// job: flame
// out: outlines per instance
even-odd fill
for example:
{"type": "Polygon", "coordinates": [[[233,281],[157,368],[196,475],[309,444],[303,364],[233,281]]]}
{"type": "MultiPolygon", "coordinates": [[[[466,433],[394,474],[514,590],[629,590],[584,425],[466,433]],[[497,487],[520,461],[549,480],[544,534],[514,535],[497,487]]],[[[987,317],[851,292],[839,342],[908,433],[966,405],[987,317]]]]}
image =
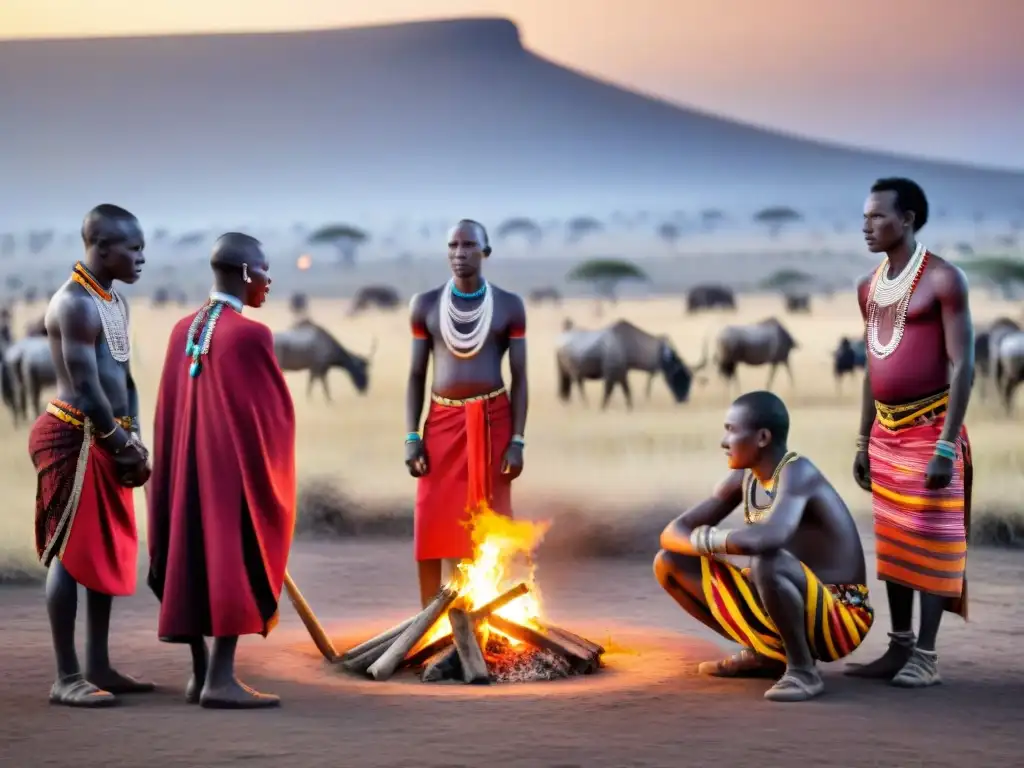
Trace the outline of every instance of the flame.
{"type": "Polygon", "coordinates": [[[303,254],[298,257],[296,263],[296,267],[301,271],[309,270],[312,265],[312,257],[307,254],[303,254]]]}
{"type": "MultiPolygon", "coordinates": [[[[459,600],[464,601],[468,610],[478,609],[521,582],[525,582],[531,590],[498,609],[495,614],[511,621],[528,626],[535,626],[541,615],[541,602],[534,577],[533,553],[550,527],[550,521],[513,520],[482,506],[472,517],[470,522],[474,556],[470,561],[459,564],[448,585],[457,591],[459,600]]],[[[425,645],[451,632],[451,624],[445,615],[435,625],[421,643],[425,645]]],[[[511,645],[520,645],[514,638],[507,638],[511,645]]]]}

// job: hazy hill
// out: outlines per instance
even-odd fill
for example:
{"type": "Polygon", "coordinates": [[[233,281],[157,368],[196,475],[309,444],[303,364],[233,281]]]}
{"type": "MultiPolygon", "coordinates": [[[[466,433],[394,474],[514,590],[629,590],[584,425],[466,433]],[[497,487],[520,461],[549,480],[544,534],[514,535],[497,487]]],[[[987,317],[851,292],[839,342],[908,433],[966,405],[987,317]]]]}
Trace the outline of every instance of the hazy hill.
{"type": "Polygon", "coordinates": [[[878,174],[904,173],[923,182],[937,206],[969,216],[973,210],[1006,213],[1024,204],[1024,174],[889,157],[794,139],[666,104],[598,81],[524,51],[514,23],[487,18],[297,33],[0,42],[0,126],[0,227],[74,224],[86,208],[103,199],[121,202],[147,218],[174,226],[310,221],[461,215],[493,218],[517,213],[558,216],[647,206],[667,210],[700,205],[747,210],[780,203],[857,213],[867,186],[878,174]]]}

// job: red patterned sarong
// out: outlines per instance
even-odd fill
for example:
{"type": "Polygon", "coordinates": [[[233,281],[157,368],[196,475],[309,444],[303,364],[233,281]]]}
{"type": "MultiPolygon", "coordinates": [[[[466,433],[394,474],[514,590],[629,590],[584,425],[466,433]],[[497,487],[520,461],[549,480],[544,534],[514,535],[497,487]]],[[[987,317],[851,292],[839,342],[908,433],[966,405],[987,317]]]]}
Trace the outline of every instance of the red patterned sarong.
{"type": "Polygon", "coordinates": [[[887,406],[876,402],[877,417],[871,433],[869,451],[877,557],[878,578],[905,586],[918,591],[948,597],[947,610],[967,618],[967,592],[966,565],[973,472],[967,428],[962,428],[957,440],[952,481],[946,488],[928,491],[924,485],[926,470],[944,426],[948,392],[924,400],[901,406],[887,406]]]}
{"type": "MultiPolygon", "coordinates": [[[[29,452],[37,473],[35,540],[37,555],[46,567],[56,556],[75,581],[90,590],[113,596],[126,596],[135,593],[138,544],[132,488],[121,485],[113,456],[94,444],[92,424],[81,412],[58,400],[52,400],[33,426],[29,438],[29,452]]],[[[124,428],[131,428],[131,419],[124,417],[117,420],[124,428]]]]}
{"type": "Polygon", "coordinates": [[[472,512],[484,504],[496,513],[511,516],[511,482],[501,471],[501,464],[512,434],[510,400],[503,388],[493,393],[464,401],[454,401],[433,397],[424,427],[423,437],[429,472],[418,481],[414,523],[414,546],[416,561],[472,558],[473,550],[469,524],[472,512]]]}

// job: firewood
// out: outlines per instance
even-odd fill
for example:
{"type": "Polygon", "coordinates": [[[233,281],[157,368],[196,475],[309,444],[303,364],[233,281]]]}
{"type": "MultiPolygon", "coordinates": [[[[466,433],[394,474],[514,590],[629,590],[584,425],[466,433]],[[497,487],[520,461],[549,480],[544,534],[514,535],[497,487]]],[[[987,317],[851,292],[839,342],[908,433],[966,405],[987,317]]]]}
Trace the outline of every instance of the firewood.
{"type": "Polygon", "coordinates": [[[359,655],[341,662],[341,666],[347,671],[359,674],[365,674],[371,665],[375,663],[385,652],[393,641],[384,641],[368,649],[359,655]]]}
{"type": "Polygon", "coordinates": [[[371,665],[367,671],[376,680],[386,680],[390,678],[406,655],[423,637],[446,611],[458,595],[454,590],[445,587],[438,595],[388,647],[378,660],[371,665]]]}
{"type": "Polygon", "coordinates": [[[437,682],[462,677],[461,661],[455,646],[451,646],[434,654],[428,661],[421,676],[422,682],[437,682]]]}
{"type": "Polygon", "coordinates": [[[447,633],[409,655],[400,663],[399,668],[417,667],[428,662],[434,655],[449,648],[453,643],[453,637],[451,633],[447,633]]]}
{"type": "Polygon", "coordinates": [[[604,647],[561,627],[549,624],[539,623],[544,631],[561,637],[584,648],[594,655],[602,655],[606,652],[604,647]]]}
{"type": "Polygon", "coordinates": [[[565,639],[503,618],[492,614],[487,620],[491,627],[521,642],[529,644],[536,648],[558,654],[565,658],[579,671],[586,672],[591,671],[597,666],[597,657],[580,646],[565,639]]]}
{"type": "Polygon", "coordinates": [[[461,662],[463,681],[468,684],[489,684],[490,679],[486,663],[477,635],[477,622],[462,609],[451,608],[448,613],[453,631],[454,644],[461,662]]]}
{"type": "Polygon", "coordinates": [[[346,661],[357,657],[369,650],[383,643],[393,640],[405,630],[416,619],[415,615],[382,633],[379,634],[352,648],[345,652],[341,657],[341,661],[346,661]]]}

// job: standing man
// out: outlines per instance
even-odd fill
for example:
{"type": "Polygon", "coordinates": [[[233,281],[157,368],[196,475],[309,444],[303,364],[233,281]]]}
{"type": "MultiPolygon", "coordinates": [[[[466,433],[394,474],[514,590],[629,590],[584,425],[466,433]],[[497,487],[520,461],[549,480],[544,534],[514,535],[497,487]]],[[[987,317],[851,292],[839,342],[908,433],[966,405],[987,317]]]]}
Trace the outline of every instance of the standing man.
{"type": "Polygon", "coordinates": [[[443,286],[415,296],[411,300],[412,356],[406,399],[407,434],[405,460],[411,475],[418,478],[414,539],[422,605],[426,606],[441,587],[442,560],[457,561],[472,557],[471,516],[483,507],[511,517],[511,483],[523,470],[524,435],[528,404],[525,306],[521,298],[482,279],[482,261],[492,253],[485,228],[473,220],[461,220],[449,232],[448,259],[453,277],[443,286]],[[424,404],[427,368],[432,353],[434,360],[430,407],[421,436],[420,421],[424,404]],[[502,377],[502,360],[507,350],[512,380],[507,393],[502,377]]]}
{"type": "Polygon", "coordinates": [[[863,233],[870,252],[886,254],[877,271],[858,285],[858,299],[865,326],[867,361],[861,421],[853,472],[859,486],[873,493],[878,578],[885,582],[892,620],[889,647],[882,657],[867,665],[849,665],[848,675],[888,680],[898,687],[924,688],[941,682],[937,665],[936,638],[944,610],[967,617],[966,564],[972,478],[971,451],[964,423],[974,372],[974,337],[966,279],[960,270],[927,250],[916,238],[928,220],[928,204],[923,190],[910,179],[890,178],[876,181],[865,204],[863,233]],[[920,625],[917,637],[912,630],[913,593],[920,594],[920,625]]]}
{"type": "Polygon", "coordinates": [[[51,298],[44,320],[57,377],[57,396],[34,423],[29,438],[29,452],[37,473],[35,537],[37,555],[47,568],[46,599],[57,664],[57,678],[50,692],[51,703],[84,708],[115,705],[115,694],[152,691],[154,686],[114,671],[109,661],[108,642],[112,597],[133,595],[136,586],[137,534],[132,490],[149,479],[148,454],[139,437],[139,397],[130,371],[129,316],[127,302],[113,289],[113,282],[136,283],[144,263],[144,237],[137,218],[118,206],[103,204],[88,213],[81,228],[86,256],[76,264],[69,279],[51,298]],[[87,590],[87,630],[85,675],[81,671],[74,644],[79,584],[87,590]]]}
{"type": "Polygon", "coordinates": [[[234,661],[239,635],[267,635],[275,625],[293,532],[296,495],[294,410],[291,396],[274,354],[271,331],[265,325],[243,317],[243,307],[262,307],[269,290],[268,262],[257,240],[244,234],[228,233],[216,240],[211,260],[215,287],[201,310],[180,320],[171,332],[156,405],[154,439],[161,447],[155,462],[148,500],[150,569],[148,584],[161,603],[158,632],[161,641],[190,645],[194,674],[186,686],[186,701],[210,708],[258,708],[278,705],[279,697],[254,691],[236,678],[234,661]],[[204,637],[214,637],[212,659],[208,653],[204,637]]]}

